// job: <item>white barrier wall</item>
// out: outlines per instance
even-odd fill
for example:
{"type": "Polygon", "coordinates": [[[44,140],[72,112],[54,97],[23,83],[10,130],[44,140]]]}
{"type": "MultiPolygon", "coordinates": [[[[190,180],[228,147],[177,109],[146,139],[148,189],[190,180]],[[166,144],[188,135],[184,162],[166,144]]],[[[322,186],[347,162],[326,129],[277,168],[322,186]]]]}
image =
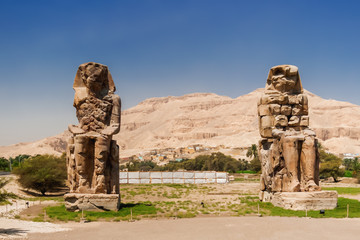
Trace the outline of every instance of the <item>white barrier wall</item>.
{"type": "Polygon", "coordinates": [[[191,184],[218,183],[224,184],[229,182],[228,174],[227,172],[203,171],[205,172],[189,171],[180,171],[176,172],[120,172],[120,184],[156,184],[167,183],[182,184],[186,183],[191,184]]]}

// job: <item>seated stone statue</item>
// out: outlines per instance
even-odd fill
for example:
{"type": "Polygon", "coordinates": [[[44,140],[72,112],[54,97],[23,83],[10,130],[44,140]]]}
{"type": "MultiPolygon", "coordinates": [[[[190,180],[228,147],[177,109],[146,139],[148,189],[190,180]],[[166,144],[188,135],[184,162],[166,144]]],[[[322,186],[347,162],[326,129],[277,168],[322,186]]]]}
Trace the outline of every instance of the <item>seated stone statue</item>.
{"type": "Polygon", "coordinates": [[[79,66],[73,86],[75,91],[74,106],[76,109],[76,114],[79,121],[79,125],[69,125],[69,131],[73,134],[68,143],[67,153],[68,175],[68,181],[71,193],[81,193],[96,194],[100,193],[119,194],[119,148],[116,141],[112,140],[112,135],[118,133],[120,129],[120,121],[121,101],[119,96],[114,94],[115,88],[113,80],[107,66],[97,63],[89,62],[79,66]]]}
{"type": "Polygon", "coordinates": [[[308,105],[307,95],[303,94],[303,90],[297,66],[288,65],[281,65],[274,67],[270,70],[266,85],[265,92],[259,100],[258,104],[259,126],[260,134],[262,138],[259,143],[259,154],[262,166],[261,185],[261,190],[269,192],[287,192],[316,191],[320,190],[318,177],[319,165],[319,159],[317,145],[317,140],[313,131],[309,128],[308,105]]]}

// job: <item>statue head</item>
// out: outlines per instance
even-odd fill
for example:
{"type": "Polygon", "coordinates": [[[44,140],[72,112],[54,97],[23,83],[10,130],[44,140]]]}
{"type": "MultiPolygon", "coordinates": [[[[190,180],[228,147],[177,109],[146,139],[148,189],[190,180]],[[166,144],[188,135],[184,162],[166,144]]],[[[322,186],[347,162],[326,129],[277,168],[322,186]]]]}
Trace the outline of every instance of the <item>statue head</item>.
{"type": "Polygon", "coordinates": [[[278,65],[280,66],[275,66],[270,69],[265,89],[265,93],[275,93],[279,92],[280,93],[299,94],[303,92],[302,86],[298,70],[298,67],[291,65],[278,65]]]}
{"type": "Polygon", "coordinates": [[[76,93],[78,92],[83,94],[85,88],[87,93],[94,96],[101,97],[105,96],[110,92],[115,92],[115,86],[111,75],[109,71],[107,66],[98,63],[91,62],[85,63],[80,65],[77,72],[74,82],[73,87],[76,93]]]}

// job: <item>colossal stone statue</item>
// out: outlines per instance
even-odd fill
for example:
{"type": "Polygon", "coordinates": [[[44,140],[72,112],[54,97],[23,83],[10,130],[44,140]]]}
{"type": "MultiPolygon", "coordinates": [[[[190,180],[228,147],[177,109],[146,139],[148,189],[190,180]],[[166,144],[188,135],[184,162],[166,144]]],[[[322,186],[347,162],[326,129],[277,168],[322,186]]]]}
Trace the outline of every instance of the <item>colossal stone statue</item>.
{"type": "MultiPolygon", "coordinates": [[[[280,65],[271,68],[267,80],[265,91],[258,103],[259,127],[260,134],[262,138],[259,142],[259,154],[262,168],[261,183],[261,191],[260,200],[271,201],[274,197],[274,193],[291,192],[316,192],[321,190],[319,186],[319,156],[317,146],[317,140],[313,131],[309,128],[308,105],[307,95],[303,94],[303,90],[297,66],[289,65],[280,65]]],[[[327,193],[330,200],[329,205],[333,208],[334,203],[333,199],[334,197],[333,193],[327,193]]],[[[278,206],[282,206],[286,201],[278,194],[275,201],[283,202],[278,206]]],[[[307,201],[316,205],[313,200],[313,194],[307,201]]],[[[300,196],[293,194],[290,198],[295,198],[300,196]]],[[[318,194],[324,195],[322,191],[318,194]]]]}
{"type": "Polygon", "coordinates": [[[303,94],[302,86],[297,66],[289,65],[282,65],[271,68],[266,84],[265,93],[258,102],[258,110],[261,140],[259,146],[262,165],[261,188],[262,191],[276,192],[289,192],[312,191],[320,190],[318,176],[319,160],[317,152],[317,141],[315,137],[315,133],[309,128],[308,105],[307,96],[303,94]]]}
{"type": "MultiPolygon", "coordinates": [[[[115,88],[113,79],[106,65],[90,62],[79,66],[73,86],[75,91],[74,104],[79,122],[79,126],[69,125],[69,130],[73,136],[68,140],[67,153],[68,182],[70,189],[70,193],[65,196],[68,209],[72,210],[88,208],[92,205],[102,205],[98,203],[106,201],[109,206],[109,199],[103,200],[107,198],[115,199],[116,204],[110,208],[114,210],[114,206],[118,204],[119,186],[119,148],[116,141],[112,140],[112,135],[118,133],[120,129],[120,123],[121,101],[119,96],[114,94],[115,88]],[[100,195],[90,195],[93,194],[113,194],[114,196],[107,195],[101,196],[104,199],[99,200],[100,195]]],[[[98,208],[106,208],[103,205],[98,208]]]]}

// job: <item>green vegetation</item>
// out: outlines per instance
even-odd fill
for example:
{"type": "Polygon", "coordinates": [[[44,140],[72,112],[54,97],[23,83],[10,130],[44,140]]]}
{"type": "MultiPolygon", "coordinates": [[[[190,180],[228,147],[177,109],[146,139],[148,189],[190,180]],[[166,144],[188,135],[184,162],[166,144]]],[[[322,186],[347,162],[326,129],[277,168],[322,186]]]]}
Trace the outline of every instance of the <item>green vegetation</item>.
{"type": "MultiPolygon", "coordinates": [[[[133,219],[139,219],[139,217],[149,217],[156,216],[157,210],[152,204],[148,203],[140,203],[136,204],[122,204],[120,210],[116,212],[113,211],[99,212],[84,211],[84,218],[88,221],[94,221],[102,219],[111,219],[115,221],[125,220],[129,220],[131,217],[131,210],[132,212],[133,219]]],[[[65,206],[63,204],[59,206],[54,206],[46,207],[45,209],[48,217],[54,220],[67,221],[79,221],[82,216],[82,212],[72,212],[66,211],[65,206]]]]}
{"type": "MultiPolygon", "coordinates": [[[[338,198],[338,207],[332,210],[325,210],[325,214],[322,214],[318,211],[308,211],[307,216],[313,218],[345,218],[347,215],[347,204],[349,204],[350,211],[349,216],[351,218],[360,218],[360,201],[344,198],[338,198]]],[[[302,217],[306,216],[306,215],[305,211],[299,211],[287,210],[279,207],[275,207],[269,203],[261,203],[260,208],[265,210],[265,215],[272,216],[296,217],[302,217]]]]}
{"type": "MultiPolygon", "coordinates": [[[[174,184],[135,184],[133,185],[122,185],[120,190],[122,202],[121,209],[117,212],[112,211],[104,212],[96,212],[84,211],[84,218],[88,221],[127,221],[131,219],[131,210],[133,220],[138,220],[146,218],[190,218],[200,216],[257,216],[259,207],[259,213],[264,216],[305,217],[306,211],[296,211],[275,207],[270,203],[260,202],[257,196],[257,189],[248,189],[240,192],[237,188],[224,190],[224,186],[216,185],[174,184]],[[148,202],[141,202],[146,198],[148,202]]],[[[343,198],[338,198],[338,208],[331,210],[326,210],[324,215],[319,213],[319,211],[308,211],[306,216],[314,218],[342,218],[346,217],[347,211],[347,204],[349,204],[350,212],[349,217],[354,218],[360,217],[360,201],[343,198]]],[[[36,221],[79,221],[82,216],[82,212],[70,212],[66,211],[64,204],[61,203],[57,206],[50,206],[45,208],[46,212],[46,216],[44,220],[44,209],[39,215],[25,216],[23,217],[36,221]]],[[[360,194],[360,188],[323,188],[326,190],[336,190],[341,194],[360,194]]]]}
{"type": "Polygon", "coordinates": [[[5,202],[8,196],[8,193],[2,190],[2,189],[9,181],[8,179],[0,178],[0,203],[3,202],[5,202]]]}
{"type": "Polygon", "coordinates": [[[248,157],[252,157],[252,161],[251,159],[249,169],[255,172],[260,172],[261,170],[261,163],[258,155],[257,146],[256,144],[252,144],[252,146],[248,148],[248,150],[246,156],[248,157]]]}
{"type": "Polygon", "coordinates": [[[259,171],[260,161],[250,164],[245,160],[237,160],[220,152],[217,152],[210,155],[199,155],[193,159],[189,159],[178,162],[170,162],[164,166],[160,166],[150,161],[139,161],[133,160],[128,163],[124,166],[119,167],[122,169],[126,168],[130,171],[176,171],[180,169],[183,169],[191,171],[224,171],[233,173],[239,171],[250,170],[255,171],[259,171]],[[253,168],[250,167],[253,166],[253,168]]]}
{"type": "Polygon", "coordinates": [[[30,157],[30,155],[19,155],[14,158],[11,157],[8,159],[1,157],[0,160],[0,171],[6,171],[11,172],[13,168],[19,167],[24,161],[30,157]]]}
{"type": "Polygon", "coordinates": [[[17,196],[15,194],[11,193],[9,193],[5,191],[2,189],[6,184],[10,182],[10,180],[5,178],[0,178],[0,205],[7,204],[9,203],[7,199],[12,198],[17,198],[17,196]]]}
{"type": "Polygon", "coordinates": [[[10,171],[10,164],[9,160],[6,159],[2,157],[0,159],[0,171],[10,171]]]}
{"type": "Polygon", "coordinates": [[[320,178],[326,178],[333,177],[335,182],[336,182],[338,181],[338,177],[342,177],[344,174],[344,169],[340,168],[342,161],[341,159],[333,154],[329,153],[327,153],[322,149],[321,148],[319,152],[320,154],[320,178]]]}
{"type": "Polygon", "coordinates": [[[322,187],[323,190],[334,190],[338,192],[338,194],[346,194],[355,195],[360,194],[360,188],[341,187],[322,187]]]}
{"type": "Polygon", "coordinates": [[[353,176],[353,172],[348,170],[345,170],[344,175],[344,177],[347,177],[352,178],[353,176]]]}
{"type": "Polygon", "coordinates": [[[350,159],[345,158],[344,160],[343,158],[343,165],[345,166],[345,170],[356,172],[358,172],[360,169],[360,164],[358,158],[350,159]]]}
{"type": "Polygon", "coordinates": [[[243,173],[252,174],[256,174],[257,172],[256,171],[248,170],[242,170],[240,171],[236,171],[236,173],[243,173]]]}
{"type": "Polygon", "coordinates": [[[360,184],[360,163],[357,157],[353,159],[345,159],[343,160],[343,164],[345,167],[345,172],[344,176],[347,177],[353,177],[357,178],[357,179],[360,184]]]}
{"type": "Polygon", "coordinates": [[[20,183],[22,187],[39,191],[44,195],[47,192],[58,188],[64,186],[66,177],[67,176],[66,169],[66,163],[65,156],[64,153],[62,157],[58,157],[51,155],[40,155],[26,159],[18,168],[15,168],[13,172],[19,176],[18,182],[20,183]]]}

